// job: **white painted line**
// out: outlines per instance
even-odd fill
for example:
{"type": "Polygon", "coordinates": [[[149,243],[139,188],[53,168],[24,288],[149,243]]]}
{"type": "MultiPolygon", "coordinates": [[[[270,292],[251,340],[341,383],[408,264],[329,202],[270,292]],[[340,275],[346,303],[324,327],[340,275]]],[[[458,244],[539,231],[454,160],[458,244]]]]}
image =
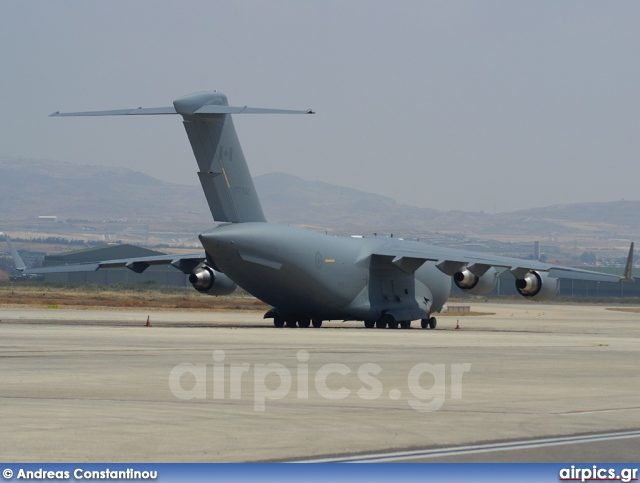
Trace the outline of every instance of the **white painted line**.
{"type": "Polygon", "coordinates": [[[355,463],[391,462],[459,455],[535,448],[571,444],[575,444],[640,437],[640,430],[604,433],[589,435],[559,437],[530,440],[459,446],[454,447],[396,452],[389,452],[350,456],[325,458],[297,461],[301,463],[336,463],[340,462],[355,463]]]}

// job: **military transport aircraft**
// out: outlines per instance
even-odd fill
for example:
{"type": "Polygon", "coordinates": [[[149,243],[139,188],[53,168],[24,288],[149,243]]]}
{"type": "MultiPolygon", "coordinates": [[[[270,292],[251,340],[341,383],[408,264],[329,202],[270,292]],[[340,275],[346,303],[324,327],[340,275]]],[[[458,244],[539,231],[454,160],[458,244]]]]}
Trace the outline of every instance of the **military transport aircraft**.
{"type": "Polygon", "coordinates": [[[263,318],[272,318],[275,327],[320,327],[325,320],[362,320],[367,328],[410,328],[411,321],[420,320],[422,328],[436,328],[435,313],[441,311],[450,293],[451,277],[459,288],[473,294],[486,294],[494,288],[500,270],[509,270],[515,275],[517,292],[525,298],[537,301],[548,300],[557,294],[560,279],[576,279],[607,282],[631,281],[632,243],[624,277],[610,275],[527,260],[487,255],[434,246],[419,242],[380,237],[362,238],[335,237],[292,227],[267,223],[233,124],[231,114],[312,114],[312,110],[298,111],[229,106],[226,95],[216,91],[198,93],[179,98],[169,107],[65,113],[56,112],[51,116],[180,115],[199,168],[198,174],[212,215],[218,226],[198,236],[205,251],[199,254],[157,256],[27,270],[23,264],[16,267],[26,274],[39,274],[48,272],[83,271],[122,267],[141,273],[151,265],[171,265],[189,275],[189,281],[198,292],[211,295],[229,294],[238,286],[273,307],[263,318]]]}

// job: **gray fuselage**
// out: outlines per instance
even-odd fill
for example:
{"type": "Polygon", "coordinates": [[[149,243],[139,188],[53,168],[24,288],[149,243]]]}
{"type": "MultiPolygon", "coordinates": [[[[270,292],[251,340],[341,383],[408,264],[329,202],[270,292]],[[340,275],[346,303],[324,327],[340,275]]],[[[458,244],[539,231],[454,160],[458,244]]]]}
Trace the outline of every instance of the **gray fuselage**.
{"type": "Polygon", "coordinates": [[[433,262],[426,262],[413,273],[409,274],[388,263],[383,263],[371,255],[380,247],[419,250],[429,248],[426,244],[385,237],[361,238],[336,237],[285,226],[257,222],[222,225],[200,236],[202,244],[217,268],[248,292],[287,315],[324,320],[350,319],[355,320],[377,320],[385,313],[392,313],[397,320],[414,320],[428,317],[431,313],[440,311],[449,296],[452,279],[436,268],[433,262]]]}

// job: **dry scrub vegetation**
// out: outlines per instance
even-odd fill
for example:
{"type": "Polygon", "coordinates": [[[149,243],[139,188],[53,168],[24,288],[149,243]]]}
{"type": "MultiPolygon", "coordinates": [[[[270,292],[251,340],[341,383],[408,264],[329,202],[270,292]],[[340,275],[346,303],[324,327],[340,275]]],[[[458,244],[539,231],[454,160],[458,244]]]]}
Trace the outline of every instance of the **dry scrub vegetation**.
{"type": "MultiPolygon", "coordinates": [[[[271,307],[240,290],[230,296],[215,297],[201,294],[189,287],[165,287],[154,284],[117,285],[84,285],[14,282],[12,283],[0,283],[0,306],[6,308],[50,308],[83,310],[94,309],[121,309],[146,311],[152,309],[158,310],[195,311],[209,310],[222,311],[252,311],[265,312],[271,307]]],[[[438,317],[461,317],[493,315],[493,312],[451,312],[443,311],[438,317]]]]}
{"type": "Polygon", "coordinates": [[[179,288],[138,285],[68,285],[33,283],[21,283],[0,283],[0,306],[7,308],[36,308],[85,309],[108,309],[147,310],[151,309],[174,310],[197,310],[236,311],[240,310],[257,311],[266,311],[270,307],[251,296],[244,294],[217,297],[200,294],[190,287],[179,288]]]}
{"type": "Polygon", "coordinates": [[[640,308],[607,308],[607,310],[624,312],[635,313],[640,313],[640,308]]]}

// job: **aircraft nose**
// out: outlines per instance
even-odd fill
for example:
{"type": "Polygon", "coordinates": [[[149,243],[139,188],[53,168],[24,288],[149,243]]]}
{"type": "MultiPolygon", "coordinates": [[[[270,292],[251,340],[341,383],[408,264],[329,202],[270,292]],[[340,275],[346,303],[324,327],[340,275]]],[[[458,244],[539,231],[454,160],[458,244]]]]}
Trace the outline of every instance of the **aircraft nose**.
{"type": "Polygon", "coordinates": [[[227,259],[235,258],[237,255],[237,249],[233,235],[216,231],[200,235],[199,238],[206,252],[215,258],[214,259],[218,258],[227,259]]]}
{"type": "Polygon", "coordinates": [[[212,247],[219,248],[231,245],[235,245],[234,236],[228,233],[217,231],[213,231],[213,232],[202,234],[199,237],[202,243],[212,247]]]}
{"type": "Polygon", "coordinates": [[[232,254],[236,254],[238,250],[252,247],[253,237],[252,232],[248,232],[235,225],[227,225],[216,228],[207,233],[200,235],[200,239],[205,249],[211,253],[216,252],[224,254],[228,256],[232,254]]]}

